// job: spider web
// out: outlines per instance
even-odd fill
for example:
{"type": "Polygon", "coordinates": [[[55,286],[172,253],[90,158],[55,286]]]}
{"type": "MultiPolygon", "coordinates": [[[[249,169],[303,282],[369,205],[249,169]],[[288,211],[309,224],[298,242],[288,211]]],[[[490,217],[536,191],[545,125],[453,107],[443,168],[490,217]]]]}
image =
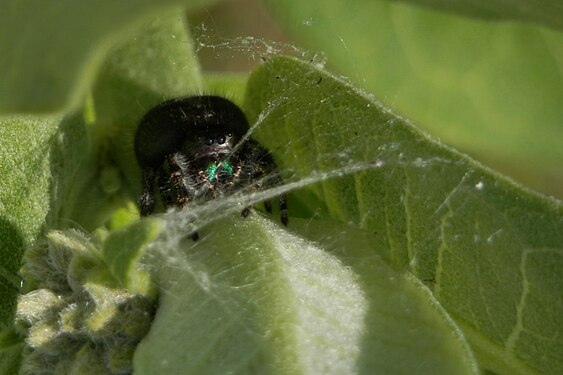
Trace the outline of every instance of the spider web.
{"type": "MultiPolygon", "coordinates": [[[[339,160],[335,168],[312,168],[304,175],[291,167],[291,163],[283,162],[293,157],[289,148],[281,144],[273,147],[266,147],[275,157],[284,183],[258,192],[250,186],[242,188],[230,195],[219,197],[201,204],[192,204],[186,209],[171,209],[162,216],[165,220],[166,226],[160,239],[152,245],[154,251],[148,252],[159,260],[147,264],[164,264],[171,274],[184,275],[205,295],[205,299],[215,301],[221,308],[225,317],[246,316],[254,307],[254,303],[241,302],[224,290],[241,290],[256,287],[250,284],[239,284],[221,276],[247,266],[243,260],[238,264],[226,269],[202,269],[198,259],[213,256],[221,256],[221,252],[207,242],[208,238],[217,239],[221,234],[212,232],[214,223],[226,218],[234,225],[243,220],[240,212],[246,207],[252,206],[256,207],[252,215],[268,216],[276,224],[270,229],[282,236],[290,236],[292,244],[296,244],[305,253],[314,254],[320,250],[315,244],[293,236],[280,224],[275,202],[278,196],[302,190],[326,181],[368,170],[382,168],[385,163],[381,160],[355,161],[347,156],[354,150],[334,150],[329,153],[316,155],[320,165],[339,160]],[[274,201],[274,213],[270,216],[258,208],[266,200],[274,201]],[[200,239],[194,242],[189,238],[193,232],[198,232],[200,239]]],[[[290,44],[268,41],[250,36],[237,38],[223,39],[217,37],[204,25],[198,28],[196,39],[197,50],[210,49],[217,60],[230,59],[241,55],[260,64],[280,55],[288,55],[323,69],[326,59],[319,53],[302,49],[290,44]]],[[[233,151],[237,151],[248,139],[253,138],[266,126],[272,126],[271,117],[277,114],[289,98],[284,96],[273,99],[263,108],[233,151]]],[[[298,209],[299,199],[292,199],[288,205],[289,231],[298,226],[306,225],[322,215],[323,208],[313,207],[299,218],[292,215],[293,210],[298,209]]],[[[184,297],[175,287],[177,280],[155,280],[163,293],[180,304],[184,297]]],[[[242,329],[252,337],[258,337],[263,334],[250,322],[244,322],[242,329]]],[[[323,280],[326,288],[338,290],[342,287],[339,280],[323,280]]],[[[358,327],[350,327],[349,334],[332,340],[337,341],[343,338],[357,340],[358,327]]],[[[348,310],[352,314],[361,314],[365,307],[348,310]]],[[[350,289],[346,293],[356,293],[361,300],[361,292],[350,289]]],[[[328,235],[338,242],[339,233],[328,235]]],[[[336,309],[334,313],[341,316],[345,310],[336,309]]],[[[342,319],[353,323],[358,321],[357,317],[353,319],[342,319]]],[[[348,364],[357,354],[349,354],[348,364]]],[[[221,96],[222,92],[205,92],[221,96]]],[[[273,176],[263,176],[264,181],[273,176]]],[[[349,372],[349,368],[341,371],[349,372]]],[[[358,347],[354,344],[348,347],[358,347]]]]}
{"type": "MultiPolygon", "coordinates": [[[[222,255],[217,251],[209,253],[207,237],[216,239],[222,233],[212,233],[209,228],[222,219],[229,218],[233,226],[244,220],[239,216],[242,210],[266,200],[272,200],[284,193],[294,194],[289,206],[289,232],[293,231],[292,227],[314,226],[316,221],[329,217],[323,198],[333,198],[329,189],[326,195],[318,193],[333,181],[350,176],[361,176],[357,181],[368,183],[384,182],[384,177],[401,175],[405,184],[389,183],[389,194],[383,189],[370,200],[377,201],[381,197],[386,227],[376,243],[387,248],[404,250],[400,257],[410,263],[400,265],[430,271],[417,275],[439,285],[435,294],[441,293],[440,286],[443,256],[461,235],[448,233],[451,229],[448,225],[455,209],[467,207],[472,202],[482,199],[479,194],[488,190],[494,181],[484,172],[470,167],[466,162],[437,153],[416,150],[411,143],[395,135],[397,125],[411,125],[400,117],[390,113],[370,94],[352,87],[344,77],[335,77],[348,92],[325,93],[322,98],[311,97],[304,107],[285,107],[302,90],[299,85],[266,103],[242,139],[241,144],[252,138],[261,138],[261,133],[275,133],[283,128],[265,129],[276,122],[289,122],[310,116],[306,111],[317,106],[336,113],[348,111],[341,100],[344,94],[362,95],[366,100],[367,106],[374,105],[384,114],[383,129],[377,136],[390,142],[379,142],[377,147],[365,157],[358,157],[358,148],[352,143],[336,148],[327,143],[319,142],[323,147],[303,150],[303,145],[310,145],[309,135],[325,140],[342,138],[342,132],[333,123],[326,127],[321,125],[290,139],[290,145],[271,137],[262,144],[274,155],[284,181],[281,185],[257,192],[250,187],[242,188],[233,194],[198,204],[192,204],[185,210],[172,209],[161,215],[166,225],[161,238],[151,245],[147,267],[151,268],[155,264],[163,264],[177,274],[185,273],[207,298],[218,302],[226,316],[236,316],[253,307],[232,299],[222,291],[226,289],[238,290],[252,287],[252,282],[235,284],[222,280],[221,275],[246,266],[244,261],[227,269],[211,269],[205,273],[197,264],[197,258],[222,255]],[[409,217],[418,213],[409,211],[411,200],[424,200],[427,193],[428,220],[443,221],[420,239],[420,248],[432,249],[423,260],[416,250],[417,242],[410,237],[418,234],[411,231],[409,217]],[[420,184],[409,185],[412,171],[432,177],[450,174],[446,190],[440,190],[437,194],[419,189],[420,184]],[[402,222],[393,222],[394,208],[408,218],[402,222]],[[375,171],[383,177],[370,180],[373,174],[362,180],[365,171],[375,171]],[[304,212],[299,212],[299,204],[306,203],[308,197],[315,197],[304,212]],[[438,258],[436,267],[425,265],[429,258],[438,258]],[[194,242],[188,237],[197,230],[201,240],[194,242]],[[304,168],[303,158],[310,156],[315,161],[304,168]],[[449,168],[456,164],[458,168],[452,173],[449,168]]],[[[209,28],[202,25],[196,39],[198,50],[212,50],[215,58],[221,60],[243,55],[250,61],[266,62],[278,55],[290,55],[323,70],[326,62],[322,54],[302,49],[287,43],[271,42],[256,37],[217,38],[209,28]]],[[[380,212],[361,199],[362,195],[352,190],[346,195],[355,197],[348,206],[331,213],[334,218],[357,228],[372,228],[374,212],[380,212]],[[351,219],[346,209],[362,206],[358,217],[351,219]]],[[[476,226],[471,234],[473,243],[489,245],[509,241],[513,229],[508,219],[499,223],[489,223],[482,229],[476,226]]],[[[267,225],[268,229],[282,236],[289,236],[307,252],[316,253],[320,249],[311,243],[290,234],[280,225],[267,225]]],[[[160,291],[179,300],[184,297],[173,287],[174,280],[157,280],[160,291]]],[[[336,230],[325,235],[336,240],[347,231],[340,226],[335,226],[336,230]]],[[[510,334],[510,345],[514,346],[523,329],[521,325],[510,334]]],[[[242,328],[252,336],[262,333],[246,321],[242,328]]],[[[363,121],[358,113],[353,113],[345,120],[351,123],[363,121]]],[[[338,280],[321,280],[332,288],[339,289],[338,280]]],[[[355,317],[344,321],[360,321],[363,307],[359,306],[355,317]]],[[[497,207],[491,207],[487,214],[505,216],[497,207]]],[[[483,305],[491,304],[490,296],[480,295],[483,305]]],[[[353,290],[357,298],[362,299],[361,291],[353,290]]],[[[426,140],[423,136],[414,141],[423,144],[426,140]]],[[[275,222],[279,220],[275,214],[269,217],[275,222]]],[[[519,308],[526,304],[523,295],[519,308]]],[[[517,247],[524,247],[524,243],[518,240],[517,247]]],[[[444,189],[442,185],[436,184],[436,189],[444,189]]],[[[481,312],[469,311],[475,316],[481,312]]]]}
{"type": "MultiPolygon", "coordinates": [[[[371,170],[386,169],[402,170],[406,163],[423,168],[431,164],[451,164],[449,160],[438,158],[409,160],[401,150],[403,145],[399,142],[389,143],[378,147],[378,155],[367,160],[360,160],[353,156],[356,152],[353,145],[347,148],[314,151],[315,162],[305,173],[292,167],[291,160],[297,157],[286,144],[274,142],[273,146],[262,145],[274,155],[284,182],[280,185],[257,192],[251,187],[243,187],[228,196],[222,196],[201,204],[194,202],[187,209],[181,210],[172,208],[164,216],[167,227],[164,240],[167,245],[158,247],[176,251],[185,238],[195,232],[205,236],[205,228],[211,223],[229,217],[241,221],[240,212],[246,207],[260,207],[260,203],[269,200],[273,201],[282,194],[290,194],[296,191],[309,191],[308,198],[315,195],[313,186],[320,186],[323,182],[371,170]]],[[[252,65],[260,65],[279,55],[290,56],[307,63],[323,71],[327,62],[325,57],[322,53],[301,48],[289,43],[268,40],[251,36],[246,36],[227,38],[221,37],[207,24],[203,23],[194,28],[196,52],[201,53],[211,50],[213,58],[228,65],[230,60],[244,58],[252,65]]],[[[268,120],[289,100],[293,93],[287,93],[283,96],[273,99],[264,106],[233,152],[237,151],[249,138],[255,138],[256,134],[264,130],[263,126],[272,126],[272,122],[268,120]]],[[[391,115],[386,124],[391,132],[395,121],[406,121],[386,109],[372,94],[352,86],[347,77],[334,77],[343,83],[350,93],[361,94],[382,111],[391,115]]],[[[312,220],[326,214],[322,198],[316,197],[320,207],[307,207],[307,214],[301,214],[301,218],[312,220]]],[[[188,267],[181,252],[166,255],[173,267],[188,267]]],[[[337,109],[339,98],[338,94],[332,94],[311,105],[329,103],[337,109]]],[[[319,130],[325,133],[323,137],[340,137],[339,132],[329,127],[323,128],[321,123],[319,130]]],[[[350,221],[349,224],[362,227],[372,213],[367,212],[355,222],[350,221]]],[[[298,108],[282,115],[281,122],[287,117],[299,117],[302,110],[298,108]]],[[[297,209],[290,200],[288,211],[291,229],[292,213],[297,209]]],[[[290,143],[307,143],[306,139],[292,138],[290,143]]],[[[278,222],[276,207],[274,203],[274,214],[268,216],[278,222]]],[[[222,95],[222,92],[205,91],[206,93],[222,95]]],[[[299,93],[300,87],[295,85],[295,94],[299,93]]],[[[284,131],[280,129],[269,130],[269,132],[284,131]]],[[[273,176],[263,176],[263,181],[273,176]]],[[[304,202],[297,200],[297,205],[304,202]]]]}
{"type": "MultiPolygon", "coordinates": [[[[169,240],[176,244],[182,241],[188,227],[188,234],[199,231],[212,222],[241,212],[243,208],[256,205],[267,200],[272,200],[284,194],[329,180],[367,170],[381,168],[386,163],[381,159],[366,161],[355,161],[349,158],[350,150],[344,149],[325,154],[317,153],[316,157],[320,164],[329,161],[339,160],[336,168],[311,169],[305,177],[285,165],[280,172],[284,180],[281,185],[256,192],[251,186],[241,188],[232,194],[214,199],[201,204],[194,203],[184,210],[170,209],[165,216],[169,229],[168,233],[173,233],[177,235],[169,235],[169,240]]],[[[291,56],[313,65],[322,71],[326,64],[326,58],[322,53],[301,48],[289,43],[268,40],[251,36],[224,38],[218,36],[209,25],[203,23],[194,28],[196,52],[212,51],[214,59],[228,63],[228,60],[244,58],[248,60],[250,65],[260,64],[280,55],[291,56]]],[[[287,97],[280,97],[271,101],[264,107],[241,140],[234,148],[235,153],[250,138],[254,138],[257,131],[261,130],[269,117],[287,101],[287,97]]],[[[288,148],[281,144],[274,149],[269,147],[269,151],[276,155],[278,160],[285,160],[289,155],[288,148]]],[[[376,102],[378,102],[372,94],[362,91],[365,96],[376,102]]],[[[261,180],[267,180],[273,176],[263,176],[261,180]]],[[[348,83],[347,77],[340,77],[342,81],[348,83]]],[[[221,95],[223,92],[204,92],[221,95]]],[[[351,91],[358,90],[349,85],[351,91]]],[[[289,217],[293,208],[289,206],[289,217]]],[[[332,101],[329,96],[325,101],[332,101]]],[[[382,155],[387,151],[382,148],[382,155]]],[[[296,93],[300,87],[295,87],[296,93]]],[[[271,217],[277,219],[276,215],[271,217]]]]}
{"type": "MultiPolygon", "coordinates": [[[[264,104],[243,140],[254,137],[274,155],[284,181],[282,185],[259,192],[243,189],[230,196],[213,200],[187,210],[167,213],[166,249],[167,264],[192,275],[195,282],[213,298],[220,300],[223,296],[215,293],[212,274],[202,274],[190,264],[181,245],[185,240],[186,228],[200,232],[205,240],[207,226],[222,218],[232,217],[235,224],[243,208],[275,197],[283,193],[291,193],[298,201],[289,201],[289,231],[293,232],[292,225],[306,226],[329,217],[358,228],[374,228],[377,239],[368,244],[384,251],[375,253],[389,257],[401,267],[407,268],[436,290],[434,295],[455,301],[449,306],[464,318],[479,324],[494,320],[489,309],[501,311],[512,304],[502,296],[476,295],[470,305],[449,295],[453,290],[445,280],[460,283],[447,264],[449,254],[459,250],[461,242],[472,244],[471,252],[461,252],[465,257],[480,253],[483,258],[490,256],[490,248],[494,243],[498,258],[509,257],[524,246],[522,240],[514,235],[514,222],[497,203],[495,194],[503,194],[510,183],[495,176],[458,153],[431,140],[398,115],[392,113],[370,94],[349,84],[347,78],[331,76],[340,83],[341,90],[325,91],[323,96],[306,98],[301,95],[302,86],[286,82],[284,93],[264,104]],[[346,95],[364,97],[367,108],[371,106],[380,113],[380,122],[369,123],[360,112],[349,111],[346,95]],[[365,123],[359,146],[342,137],[353,137],[345,131],[348,123],[365,123]],[[301,132],[292,132],[283,125],[315,116],[322,119],[301,132]],[[307,213],[300,212],[297,219],[292,215],[301,203],[310,203],[307,213]],[[331,182],[343,180],[352,175],[355,183],[334,186],[331,182]],[[375,186],[373,197],[361,192],[362,186],[375,186]],[[334,205],[338,195],[352,198],[334,205]],[[342,147],[331,147],[330,139],[339,140],[342,147]],[[287,106],[297,96],[302,105],[287,106]],[[362,146],[377,138],[372,149],[362,146]],[[310,147],[310,137],[317,140],[316,147],[310,147]],[[286,133],[276,140],[275,132],[286,133]],[[331,205],[331,213],[327,215],[327,205],[331,205]]],[[[287,44],[249,37],[223,39],[215,37],[210,29],[202,26],[196,39],[199,50],[211,49],[216,59],[229,59],[242,54],[252,61],[266,62],[280,54],[293,56],[323,71],[326,61],[322,55],[287,44]]],[[[478,275],[493,268],[502,273],[503,261],[493,260],[475,266],[478,275]]],[[[486,290],[467,267],[462,284],[471,285],[473,290],[486,290]]],[[[515,326],[508,344],[512,349],[522,331],[522,326],[515,326]]],[[[346,233],[341,227],[325,236],[336,238],[346,233]]],[[[226,314],[237,314],[232,308],[238,305],[225,302],[226,314]]],[[[322,75],[309,82],[321,84],[322,75]]],[[[465,258],[465,266],[478,263],[465,258]]],[[[285,74],[280,74],[280,80],[286,79],[285,74]]],[[[237,289],[245,285],[230,285],[237,289]]]]}

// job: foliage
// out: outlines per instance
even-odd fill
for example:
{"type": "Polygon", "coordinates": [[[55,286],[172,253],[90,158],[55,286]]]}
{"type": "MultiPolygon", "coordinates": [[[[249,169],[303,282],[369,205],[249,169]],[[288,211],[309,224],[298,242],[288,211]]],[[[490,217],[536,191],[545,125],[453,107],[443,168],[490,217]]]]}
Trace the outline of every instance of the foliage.
{"type": "Polygon", "coordinates": [[[8,58],[0,60],[0,110],[30,112],[0,116],[0,206],[1,306],[0,373],[12,373],[20,366],[36,371],[34,359],[63,350],[55,327],[69,327],[79,333],[82,346],[74,348],[59,369],[93,374],[98,368],[90,365],[101,354],[112,369],[122,372],[142,329],[125,313],[117,307],[126,295],[152,299],[158,288],[159,308],[150,331],[134,353],[135,373],[189,372],[364,373],[478,373],[482,367],[502,374],[563,372],[563,305],[561,269],[563,265],[563,208],[559,200],[547,198],[520,186],[433,139],[366,93],[327,71],[321,62],[262,54],[265,61],[245,82],[218,74],[208,81],[200,72],[190,36],[174,1],[167,3],[108,6],[84,8],[68,3],[65,18],[56,5],[6,2],[0,12],[2,29],[12,24],[16,37],[1,33],[0,45],[8,58]],[[237,98],[254,126],[251,135],[271,151],[286,181],[282,186],[255,194],[243,193],[151,219],[139,220],[132,203],[140,192],[139,171],[133,156],[132,139],[140,118],[149,108],[168,98],[218,89],[245,94],[237,98]],[[283,193],[290,192],[290,225],[286,230],[255,211],[248,219],[240,219],[240,208],[283,193]],[[116,333],[109,322],[116,322],[134,337],[108,357],[96,350],[115,339],[98,332],[116,333]],[[77,314],[86,319],[63,320],[73,303],[84,302],[93,309],[77,314]],[[42,14],[32,33],[19,30],[27,16],[42,14]],[[195,243],[185,235],[194,226],[202,238],[195,243]],[[20,289],[19,269],[24,249],[24,288],[20,289]],[[58,27],[64,27],[68,37],[50,40],[58,27]],[[57,108],[58,114],[37,114],[57,108]]]}

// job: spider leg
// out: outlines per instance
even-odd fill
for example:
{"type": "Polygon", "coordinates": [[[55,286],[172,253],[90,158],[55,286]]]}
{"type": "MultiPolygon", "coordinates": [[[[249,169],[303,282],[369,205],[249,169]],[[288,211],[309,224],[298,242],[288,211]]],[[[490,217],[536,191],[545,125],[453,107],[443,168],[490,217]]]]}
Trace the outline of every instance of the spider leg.
{"type": "Polygon", "coordinates": [[[156,176],[155,171],[151,168],[142,170],[142,182],[143,190],[141,194],[138,199],[138,203],[140,211],[140,216],[148,216],[153,212],[154,208],[154,192],[156,176]]]}
{"type": "MultiPolygon", "coordinates": [[[[285,226],[289,225],[288,224],[287,199],[287,196],[284,192],[279,197],[280,219],[281,223],[285,226]]],[[[265,186],[270,187],[277,186],[283,183],[283,181],[275,171],[273,176],[266,181],[265,186]]],[[[265,201],[265,207],[268,213],[272,213],[272,205],[270,201],[265,201]]]]}
{"type": "Polygon", "coordinates": [[[265,210],[269,213],[272,213],[272,204],[270,200],[266,200],[265,202],[264,200],[264,206],[265,210]]]}
{"type": "Polygon", "coordinates": [[[190,199],[193,195],[191,191],[192,187],[190,183],[188,166],[183,155],[179,153],[174,153],[166,159],[168,180],[166,185],[168,189],[163,192],[166,196],[164,199],[167,206],[176,206],[182,208],[187,207],[190,199]]]}
{"type": "MultiPolygon", "coordinates": [[[[168,207],[175,206],[180,208],[184,208],[188,206],[188,204],[195,194],[194,184],[190,177],[189,170],[189,166],[184,157],[181,153],[174,153],[168,157],[166,161],[167,167],[167,173],[168,177],[165,190],[161,192],[163,199],[168,207]]],[[[197,241],[199,239],[199,235],[197,231],[191,233],[191,237],[193,241],[197,241]]]]}
{"type": "Polygon", "coordinates": [[[279,196],[280,214],[280,219],[283,225],[286,226],[288,225],[288,221],[287,202],[287,195],[284,193],[279,196]]]}
{"type": "MultiPolygon", "coordinates": [[[[276,165],[270,153],[264,149],[255,141],[249,139],[246,142],[241,153],[244,157],[242,165],[244,173],[242,174],[251,185],[252,190],[259,191],[268,188],[280,185],[283,181],[277,171],[276,165]]],[[[286,194],[279,195],[280,215],[280,220],[284,226],[288,226],[287,199],[286,194]]],[[[268,213],[272,213],[272,204],[269,200],[265,200],[263,205],[268,213]]],[[[242,212],[242,216],[245,217],[249,214],[251,207],[245,207],[242,212]]]]}
{"type": "Polygon", "coordinates": [[[241,213],[241,216],[245,218],[249,215],[252,209],[252,207],[250,206],[248,206],[244,208],[241,213]]]}

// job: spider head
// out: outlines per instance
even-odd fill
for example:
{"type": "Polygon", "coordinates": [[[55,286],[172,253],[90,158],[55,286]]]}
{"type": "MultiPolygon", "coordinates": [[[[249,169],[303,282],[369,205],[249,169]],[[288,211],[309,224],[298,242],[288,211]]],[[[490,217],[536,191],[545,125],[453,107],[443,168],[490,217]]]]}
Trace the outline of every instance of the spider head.
{"type": "MultiPolygon", "coordinates": [[[[139,208],[142,216],[150,215],[155,209],[155,191],[159,190],[162,203],[167,207],[187,207],[188,203],[194,201],[206,201],[242,188],[254,191],[279,183],[281,179],[277,173],[275,164],[270,154],[255,141],[249,139],[245,145],[235,151],[237,145],[248,130],[248,123],[241,109],[227,99],[216,96],[193,96],[166,101],[150,110],[141,120],[135,136],[135,155],[142,172],[142,192],[139,198],[139,208]]],[[[284,194],[280,198],[281,222],[287,226],[287,202],[284,194]]],[[[242,211],[243,216],[248,215],[249,206],[242,211]]],[[[271,205],[267,204],[266,210],[271,211],[271,205]]],[[[197,234],[192,234],[192,238],[197,238],[197,234]]]]}
{"type": "Polygon", "coordinates": [[[245,116],[238,106],[224,98],[216,96],[194,96],[167,101],[154,108],[145,115],[138,128],[135,141],[135,153],[141,167],[159,167],[167,156],[175,152],[180,152],[195,163],[205,163],[210,160],[221,160],[232,154],[233,147],[237,144],[248,129],[248,123],[245,116]]]}
{"type": "Polygon", "coordinates": [[[182,148],[182,151],[189,159],[196,160],[204,158],[207,159],[221,159],[229,156],[232,152],[233,148],[240,138],[227,131],[221,132],[200,134],[192,138],[186,139],[182,148]]]}

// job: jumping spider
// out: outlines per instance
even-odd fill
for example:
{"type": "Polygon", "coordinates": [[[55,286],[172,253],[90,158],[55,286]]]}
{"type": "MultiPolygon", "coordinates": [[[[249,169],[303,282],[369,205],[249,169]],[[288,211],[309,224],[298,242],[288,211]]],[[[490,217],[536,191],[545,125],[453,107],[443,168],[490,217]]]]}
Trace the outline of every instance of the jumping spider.
{"type": "MultiPolygon", "coordinates": [[[[202,202],[243,189],[259,190],[279,184],[281,180],[277,172],[276,166],[270,154],[254,140],[246,139],[243,143],[239,143],[249,127],[247,120],[240,108],[227,99],[217,96],[195,96],[170,100],[153,108],[142,118],[135,137],[135,154],[142,171],[142,192],[139,198],[140,213],[143,217],[149,215],[154,211],[155,201],[155,189],[159,192],[163,204],[167,207],[186,207],[192,202],[202,202]]],[[[279,198],[281,222],[286,226],[288,222],[286,195],[282,194],[279,198]]],[[[265,207],[268,212],[272,211],[272,204],[266,200],[265,207]]],[[[247,207],[241,212],[244,217],[248,215],[251,208],[247,207]]]]}

